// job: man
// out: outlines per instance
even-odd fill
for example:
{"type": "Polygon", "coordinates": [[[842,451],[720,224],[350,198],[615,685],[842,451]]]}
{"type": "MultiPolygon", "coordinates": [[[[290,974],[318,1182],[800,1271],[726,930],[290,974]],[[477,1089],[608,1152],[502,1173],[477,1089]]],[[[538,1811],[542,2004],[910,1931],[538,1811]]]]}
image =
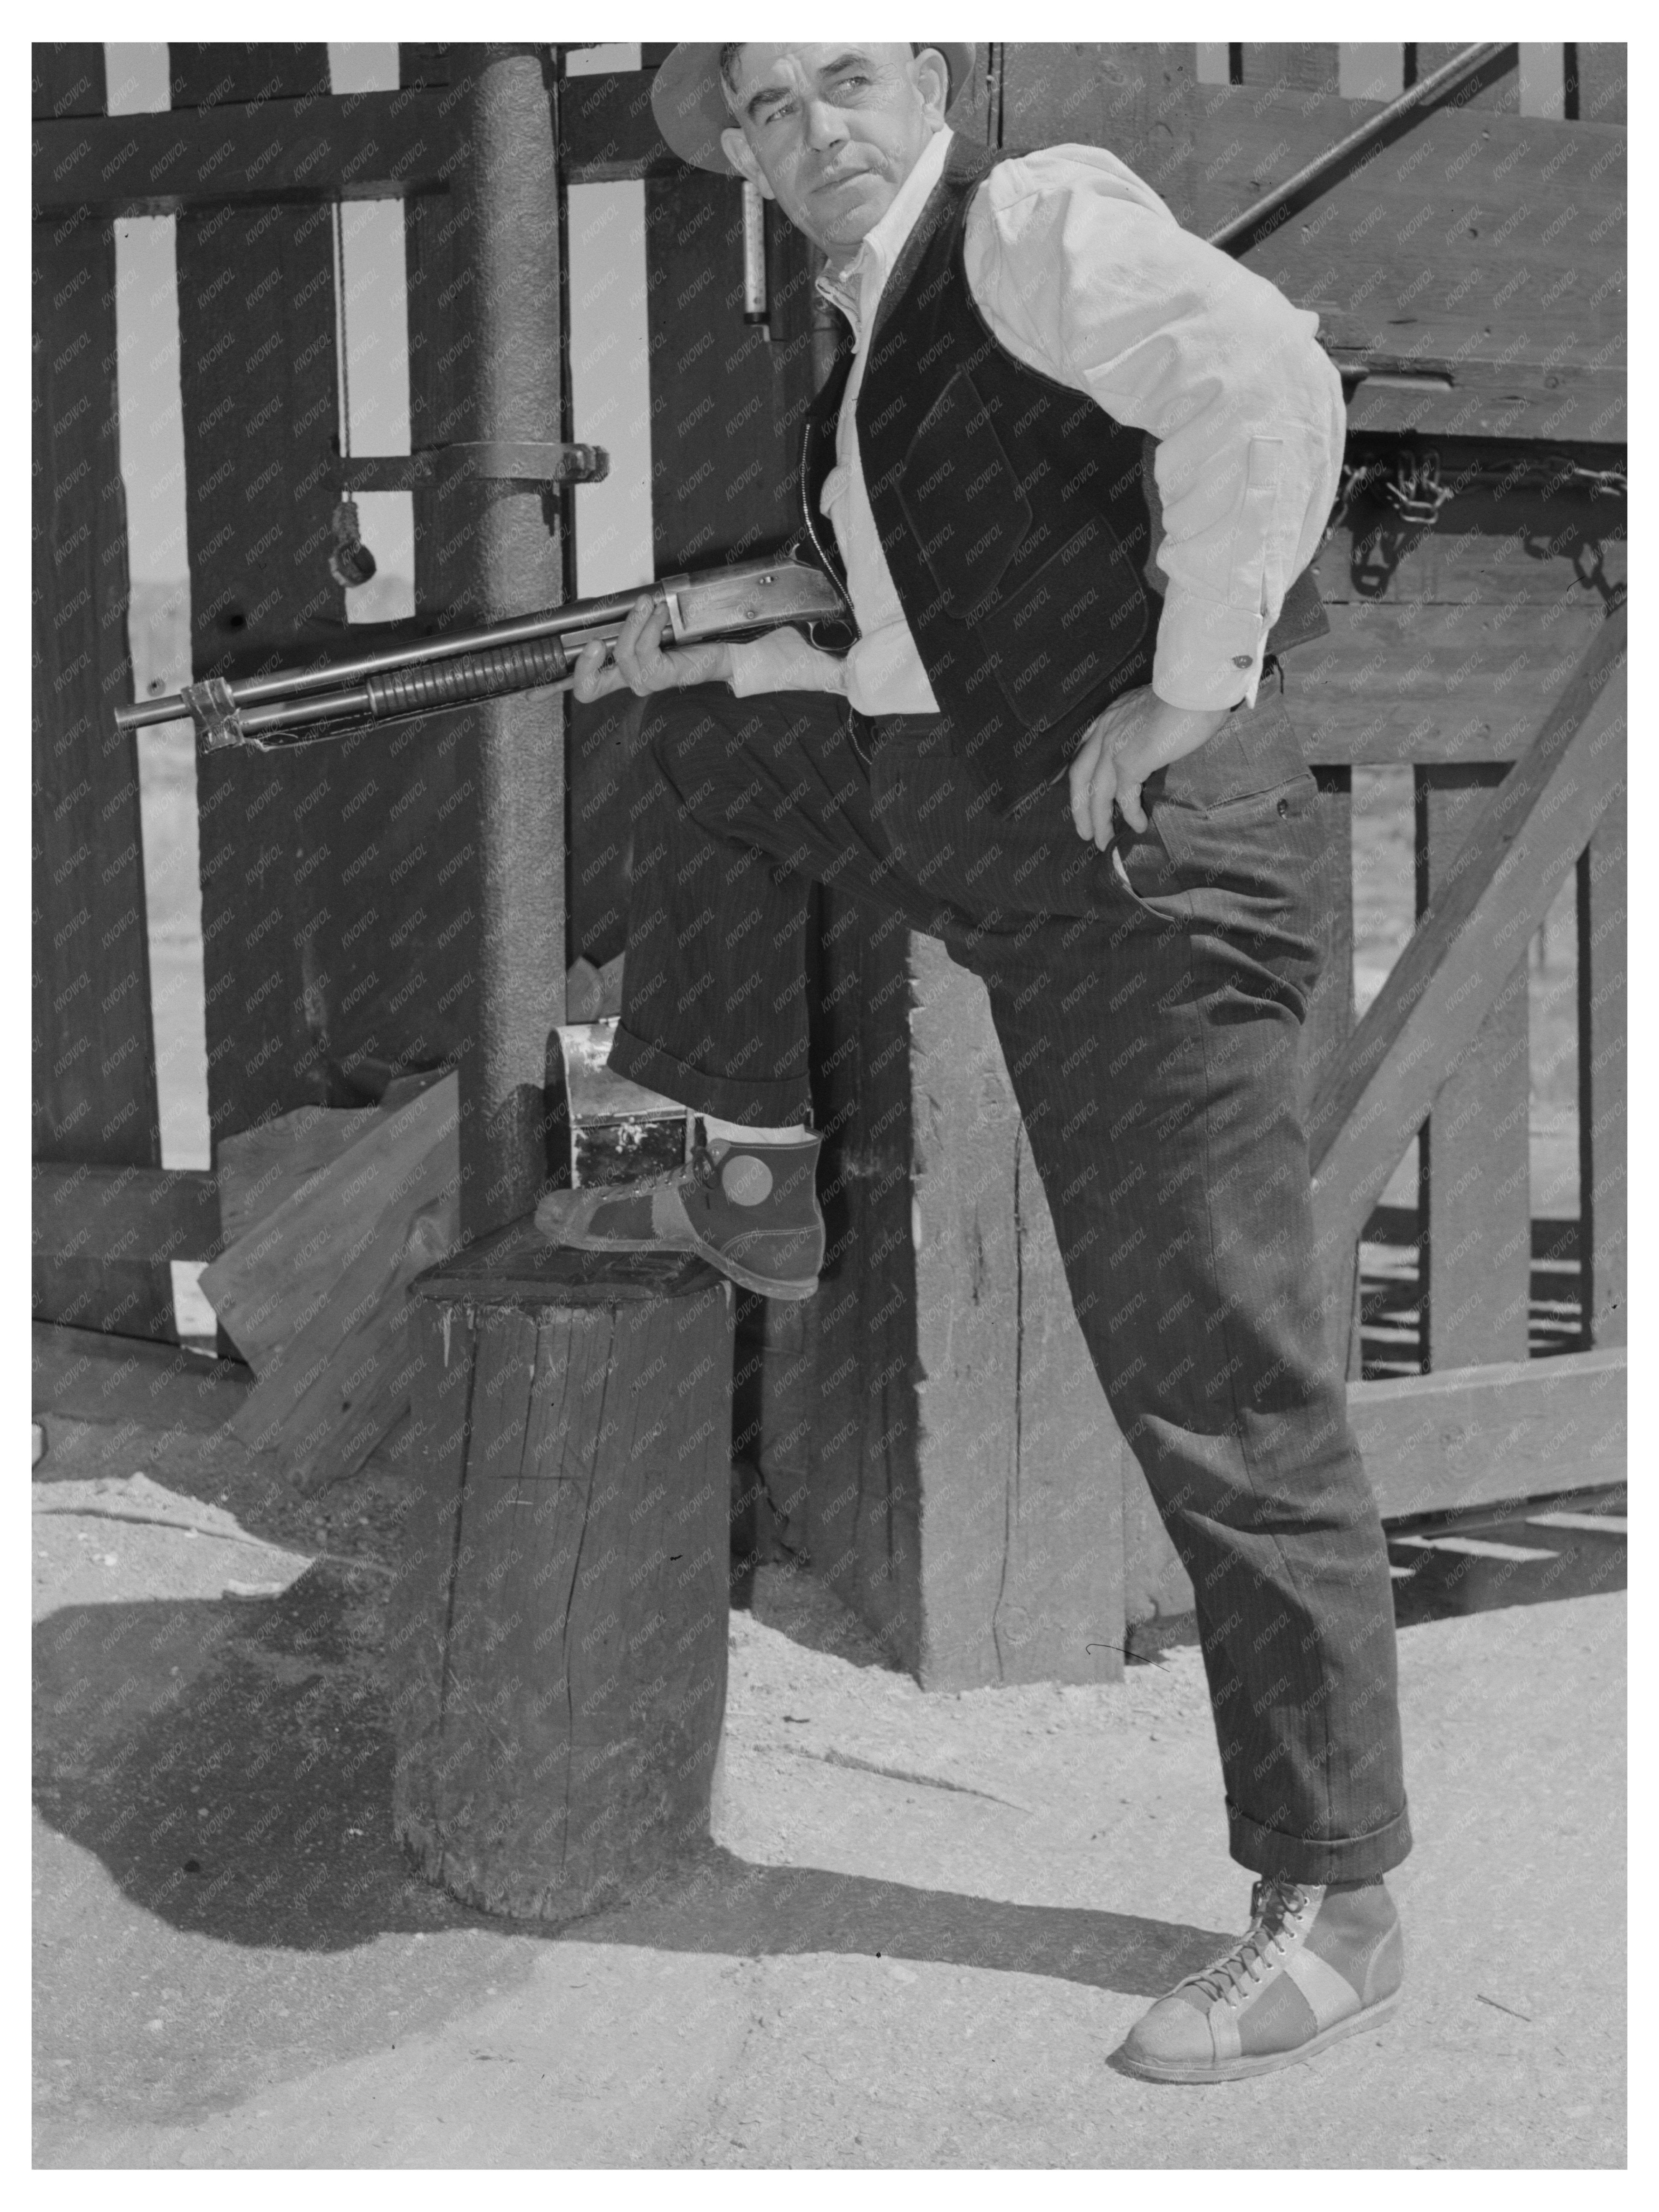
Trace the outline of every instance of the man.
{"type": "Polygon", "coordinates": [[[1334,492],[1344,434],[1340,380],[1313,341],[1317,319],[1176,225],[1160,199],[1109,153],[1074,145],[1006,159],[953,137],[944,119],[972,49],[834,43],[677,47],[653,96],[664,136],[685,159],[752,180],[827,257],[822,287],[848,318],[854,349],[808,435],[830,466],[814,495],[832,525],[860,637],[840,658],[787,631],[753,643],[662,650],[659,615],[641,600],[607,665],[596,647],[578,664],[577,694],[660,694],[646,723],[652,778],[637,826],[623,1013],[612,1065],[697,1110],[708,1140],[685,1171],[619,1190],[550,1194],[538,1215],[548,1234],[584,1249],[688,1248],[769,1296],[810,1296],[824,1250],[814,1186],[802,959],[809,878],[932,933],[984,981],[1096,1369],[1193,1580],[1224,1771],[1232,1856],[1258,1874],[1249,1932],[1136,2024],[1118,2063],[1151,2079],[1207,2082],[1291,2063],[1379,2019],[1400,1990],[1404,1947],[1382,1875],[1410,1850],[1396,1705],[1392,1601],[1382,1534],[1321,1331],[1305,1137],[1297,1117],[1297,1038],[1320,961],[1311,885],[1323,852],[1310,779],[1271,678],[1334,492]]]}

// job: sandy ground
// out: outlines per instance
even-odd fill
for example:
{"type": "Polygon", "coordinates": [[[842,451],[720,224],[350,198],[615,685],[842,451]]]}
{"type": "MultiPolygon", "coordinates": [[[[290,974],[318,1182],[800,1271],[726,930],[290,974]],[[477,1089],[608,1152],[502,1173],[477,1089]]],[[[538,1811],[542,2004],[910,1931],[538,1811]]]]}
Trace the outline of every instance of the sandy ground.
{"type": "Polygon", "coordinates": [[[1180,1649],[1112,1686],[927,1694],[884,1666],[851,1616],[806,1577],[762,1568],[750,1610],[734,1613],[723,1771],[708,1852],[627,1907],[554,1931],[488,1922],[409,1875],[392,1838],[377,1645],[386,1567],[373,1556],[372,1476],[319,1512],[264,1492],[200,1424],[157,1436],[54,1414],[35,1485],[37,2162],[45,2166],[1616,2166],[1624,2160],[1624,1596],[1584,1595],[1404,1630],[1401,1650],[1415,1853],[1393,1880],[1407,1927],[1409,2001],[1391,2022],[1305,2068],[1204,2092],[1136,2084],[1104,2063],[1145,2004],[1242,1926],[1249,1878],[1226,1857],[1214,1741],[1196,1652],[1180,1649]]]}

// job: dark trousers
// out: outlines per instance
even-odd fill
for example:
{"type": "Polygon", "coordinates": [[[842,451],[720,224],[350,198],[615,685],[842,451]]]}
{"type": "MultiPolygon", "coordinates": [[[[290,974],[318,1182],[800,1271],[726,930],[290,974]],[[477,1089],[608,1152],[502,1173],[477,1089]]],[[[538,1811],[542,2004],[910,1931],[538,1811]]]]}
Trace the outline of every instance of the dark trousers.
{"type": "Polygon", "coordinates": [[[862,721],[839,700],[800,693],[739,701],[716,686],[662,697],[647,711],[647,781],[638,797],[623,1008],[612,1065],[697,1110],[757,1125],[797,1122],[810,1115],[805,937],[811,879],[940,939],[982,981],[1054,1219],[1074,1306],[1105,1392],[1193,1582],[1224,1773],[1233,1856],[1258,1873],[1319,1883],[1381,1875],[1410,1850],[1398,1715],[1392,1595],[1382,1525],[1346,1418],[1344,1382],[1324,1349],[1298,1077],[1299,1036],[1320,961],[1315,898],[1324,840],[1296,738],[1272,684],[1210,743],[1147,781],[1148,833],[1120,832],[1115,860],[1076,836],[1064,777],[1014,798],[979,768],[943,717],[862,721]]]}

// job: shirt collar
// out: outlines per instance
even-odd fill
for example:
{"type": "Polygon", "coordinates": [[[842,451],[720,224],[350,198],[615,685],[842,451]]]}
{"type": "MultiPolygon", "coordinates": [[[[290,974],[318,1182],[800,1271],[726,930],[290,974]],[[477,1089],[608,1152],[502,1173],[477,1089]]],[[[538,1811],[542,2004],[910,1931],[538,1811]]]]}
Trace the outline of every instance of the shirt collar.
{"type": "Polygon", "coordinates": [[[837,276],[827,271],[818,278],[817,289],[855,323],[868,322],[892,269],[942,173],[953,131],[946,125],[933,135],[884,216],[861,241],[857,253],[837,276]]]}

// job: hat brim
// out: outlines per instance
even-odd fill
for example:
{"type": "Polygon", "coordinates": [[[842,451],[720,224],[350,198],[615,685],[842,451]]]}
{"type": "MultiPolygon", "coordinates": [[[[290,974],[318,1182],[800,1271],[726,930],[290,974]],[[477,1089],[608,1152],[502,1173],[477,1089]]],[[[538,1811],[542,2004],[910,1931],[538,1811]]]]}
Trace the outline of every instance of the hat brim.
{"type": "MultiPolygon", "coordinates": [[[[728,159],[720,143],[721,132],[735,125],[719,73],[720,43],[685,43],[676,46],[658,68],[651,94],[653,112],[660,134],[672,150],[687,163],[714,173],[735,178],[740,174],[728,159]]],[[[972,44],[936,44],[935,49],[945,61],[948,78],[947,108],[957,97],[972,72],[975,48],[972,44]]]]}

